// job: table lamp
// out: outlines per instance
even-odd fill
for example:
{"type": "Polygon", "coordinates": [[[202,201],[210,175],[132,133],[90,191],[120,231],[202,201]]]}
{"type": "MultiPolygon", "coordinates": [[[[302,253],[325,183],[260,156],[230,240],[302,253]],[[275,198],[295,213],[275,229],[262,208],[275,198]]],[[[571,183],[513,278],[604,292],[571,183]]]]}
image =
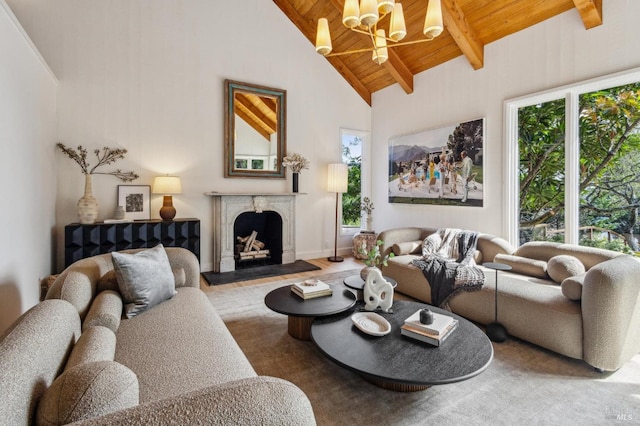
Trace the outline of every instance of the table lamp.
{"type": "Polygon", "coordinates": [[[173,205],[171,194],[179,194],[182,192],[180,178],[176,176],[159,176],[154,178],[153,187],[153,193],[158,194],[164,194],[163,203],[159,213],[162,219],[167,221],[172,220],[176,215],[176,210],[173,205]]]}
{"type": "Polygon", "coordinates": [[[328,192],[336,192],[335,230],[334,237],[334,256],[328,257],[328,260],[332,262],[342,262],[343,258],[337,255],[337,244],[338,224],[339,202],[339,193],[347,192],[348,182],[348,166],[343,163],[335,163],[329,164],[328,175],[328,192]]]}

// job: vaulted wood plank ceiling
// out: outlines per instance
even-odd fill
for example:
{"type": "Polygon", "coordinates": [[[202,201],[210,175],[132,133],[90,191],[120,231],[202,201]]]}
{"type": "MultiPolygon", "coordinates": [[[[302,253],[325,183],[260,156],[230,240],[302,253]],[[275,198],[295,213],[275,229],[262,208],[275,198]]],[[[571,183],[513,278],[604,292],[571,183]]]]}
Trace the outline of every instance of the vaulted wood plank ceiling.
{"type": "MultiPolygon", "coordinates": [[[[325,58],[347,81],[366,102],[371,106],[371,94],[389,86],[398,83],[406,93],[413,93],[413,76],[464,54],[472,69],[478,69],[484,67],[484,46],[492,42],[572,9],[579,15],[586,30],[602,24],[602,0],[441,0],[444,29],[443,33],[432,41],[396,47],[388,49],[389,59],[381,65],[374,63],[369,52],[325,58]]],[[[273,0],[313,45],[315,44],[317,22],[319,18],[328,18],[334,52],[371,48],[369,36],[354,33],[342,25],[343,0],[273,0]]],[[[404,10],[407,32],[404,42],[424,39],[422,32],[428,0],[400,0],[404,10]]],[[[380,25],[388,29],[388,17],[380,25]]]]}

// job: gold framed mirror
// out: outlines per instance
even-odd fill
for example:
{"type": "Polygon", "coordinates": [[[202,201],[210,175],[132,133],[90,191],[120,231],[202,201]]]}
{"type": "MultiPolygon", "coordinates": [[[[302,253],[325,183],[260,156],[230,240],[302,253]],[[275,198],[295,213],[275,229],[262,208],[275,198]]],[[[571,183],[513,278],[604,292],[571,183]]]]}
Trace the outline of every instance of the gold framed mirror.
{"type": "Polygon", "coordinates": [[[286,91],[267,87],[229,80],[225,80],[225,177],[278,178],[285,178],[285,171],[282,163],[286,148],[286,91]]]}

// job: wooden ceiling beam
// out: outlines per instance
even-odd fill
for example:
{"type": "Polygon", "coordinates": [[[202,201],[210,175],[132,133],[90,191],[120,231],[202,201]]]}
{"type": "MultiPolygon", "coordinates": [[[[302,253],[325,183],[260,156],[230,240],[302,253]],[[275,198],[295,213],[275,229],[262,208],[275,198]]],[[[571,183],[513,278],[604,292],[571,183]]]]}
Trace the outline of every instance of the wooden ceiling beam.
{"type": "Polygon", "coordinates": [[[573,2],[580,15],[584,25],[586,29],[590,29],[597,26],[601,25],[603,23],[602,14],[602,0],[573,0],[573,2]]]}
{"type": "Polygon", "coordinates": [[[444,25],[456,43],[471,65],[476,70],[482,68],[484,59],[484,46],[477,35],[476,31],[469,25],[468,21],[456,0],[441,0],[444,25]]]}
{"type": "MultiPolygon", "coordinates": [[[[273,0],[275,3],[315,47],[315,22],[310,22],[298,13],[288,0],[273,0]]],[[[367,104],[371,106],[372,100],[371,92],[355,75],[339,57],[328,57],[327,59],[363,99],[367,104]]]]}
{"type": "Polygon", "coordinates": [[[388,48],[388,60],[383,63],[384,67],[389,73],[398,83],[407,94],[413,93],[413,74],[406,65],[394,51],[390,48],[388,48]]]}
{"type": "MultiPolygon", "coordinates": [[[[392,48],[388,48],[388,60],[383,63],[384,67],[394,79],[402,88],[407,94],[413,93],[413,74],[399,56],[394,52],[392,48]]],[[[344,6],[344,0],[331,0],[331,2],[338,11],[342,14],[344,6]]]]}

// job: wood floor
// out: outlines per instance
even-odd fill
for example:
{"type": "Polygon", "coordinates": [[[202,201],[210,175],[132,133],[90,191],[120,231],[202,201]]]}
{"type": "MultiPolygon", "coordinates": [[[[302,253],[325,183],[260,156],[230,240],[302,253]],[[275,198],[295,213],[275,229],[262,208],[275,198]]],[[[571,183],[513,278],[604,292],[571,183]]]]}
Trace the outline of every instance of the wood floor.
{"type": "MultiPolygon", "coordinates": [[[[309,259],[304,260],[321,268],[323,274],[337,272],[354,269],[361,269],[364,265],[363,261],[355,258],[352,256],[345,256],[343,262],[330,262],[327,258],[309,259]]],[[[224,287],[241,287],[277,281],[291,278],[298,279],[303,279],[312,277],[318,275],[319,271],[316,270],[307,272],[276,276],[234,283],[223,284],[224,287]]],[[[206,292],[207,290],[211,288],[201,276],[201,289],[206,292]]]]}

